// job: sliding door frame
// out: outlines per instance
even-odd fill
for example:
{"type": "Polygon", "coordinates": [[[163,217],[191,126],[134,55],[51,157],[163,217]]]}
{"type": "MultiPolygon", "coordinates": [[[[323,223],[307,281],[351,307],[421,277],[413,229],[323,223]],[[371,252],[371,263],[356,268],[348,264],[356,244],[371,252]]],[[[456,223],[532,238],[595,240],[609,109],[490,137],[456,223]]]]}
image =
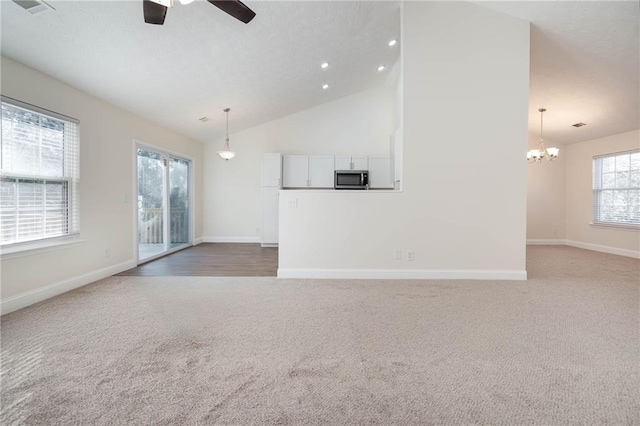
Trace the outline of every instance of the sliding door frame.
{"type": "MultiPolygon", "coordinates": [[[[194,186],[195,182],[195,158],[185,154],[174,151],[133,138],[133,190],[134,198],[132,204],[132,209],[134,221],[134,258],[137,265],[154,260],[166,255],[194,245],[195,237],[195,190],[194,186]],[[188,190],[189,228],[188,233],[190,241],[182,246],[170,248],[170,240],[164,244],[169,246],[168,250],[156,255],[146,258],[141,262],[139,258],[139,235],[138,204],[137,200],[138,192],[138,149],[145,149],[156,152],[160,154],[179,159],[190,161],[188,184],[188,190]]],[[[170,233],[168,233],[169,221],[163,218],[163,227],[164,235],[170,237],[170,233]]],[[[169,181],[168,170],[167,166],[165,182],[169,181]]],[[[165,199],[164,204],[169,207],[169,200],[165,199]]],[[[168,212],[169,208],[164,210],[168,212]]]]}

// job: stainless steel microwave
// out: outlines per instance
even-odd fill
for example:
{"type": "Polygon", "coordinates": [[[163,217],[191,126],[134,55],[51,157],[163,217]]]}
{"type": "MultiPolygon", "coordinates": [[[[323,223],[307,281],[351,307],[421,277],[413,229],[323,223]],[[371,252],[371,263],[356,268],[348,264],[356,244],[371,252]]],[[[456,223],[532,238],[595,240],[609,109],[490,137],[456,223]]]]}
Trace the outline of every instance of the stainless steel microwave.
{"type": "Polygon", "coordinates": [[[369,185],[368,176],[368,170],[336,170],[335,172],[334,185],[334,189],[367,190],[369,185]]]}

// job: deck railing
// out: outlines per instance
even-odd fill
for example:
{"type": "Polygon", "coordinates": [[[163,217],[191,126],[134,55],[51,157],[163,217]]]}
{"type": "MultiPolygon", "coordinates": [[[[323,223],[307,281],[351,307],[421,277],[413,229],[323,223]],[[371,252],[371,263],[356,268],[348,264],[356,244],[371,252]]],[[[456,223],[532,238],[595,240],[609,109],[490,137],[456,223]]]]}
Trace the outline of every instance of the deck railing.
{"type": "MultiPolygon", "coordinates": [[[[138,240],[140,244],[152,244],[163,243],[163,208],[148,208],[146,209],[139,209],[138,214],[138,230],[139,238],[138,240]]],[[[171,209],[169,219],[171,243],[187,243],[189,240],[188,209],[171,209]]]]}

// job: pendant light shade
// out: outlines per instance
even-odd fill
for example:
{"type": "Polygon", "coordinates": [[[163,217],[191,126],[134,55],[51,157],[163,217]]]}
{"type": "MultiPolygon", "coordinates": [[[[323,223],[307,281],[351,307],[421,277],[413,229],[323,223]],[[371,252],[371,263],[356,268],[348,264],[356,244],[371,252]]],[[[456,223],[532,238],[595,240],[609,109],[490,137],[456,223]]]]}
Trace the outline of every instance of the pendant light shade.
{"type": "Polygon", "coordinates": [[[223,159],[227,161],[235,157],[236,153],[230,150],[228,131],[228,117],[230,109],[231,108],[226,108],[223,110],[226,114],[226,137],[225,144],[223,150],[217,152],[218,155],[223,159]]]}

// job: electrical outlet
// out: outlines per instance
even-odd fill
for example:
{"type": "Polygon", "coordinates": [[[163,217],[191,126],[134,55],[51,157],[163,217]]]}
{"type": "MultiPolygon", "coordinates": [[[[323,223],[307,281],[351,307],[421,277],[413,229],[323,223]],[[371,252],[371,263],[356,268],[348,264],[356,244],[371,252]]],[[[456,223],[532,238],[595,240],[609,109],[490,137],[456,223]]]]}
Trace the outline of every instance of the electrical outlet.
{"type": "Polygon", "coordinates": [[[256,227],[255,229],[256,233],[259,233],[260,231],[260,227],[256,227]]]}
{"type": "Polygon", "coordinates": [[[414,252],[410,250],[408,250],[407,253],[407,258],[409,261],[413,261],[414,259],[414,252]]]}
{"type": "Polygon", "coordinates": [[[397,260],[401,260],[402,256],[402,251],[397,249],[394,252],[394,259],[397,260]]]}
{"type": "Polygon", "coordinates": [[[107,248],[104,253],[105,258],[109,258],[110,256],[110,250],[111,249],[107,248]]]}
{"type": "Polygon", "coordinates": [[[552,231],[553,236],[556,236],[557,234],[557,229],[555,228],[553,228],[552,231]]]}

